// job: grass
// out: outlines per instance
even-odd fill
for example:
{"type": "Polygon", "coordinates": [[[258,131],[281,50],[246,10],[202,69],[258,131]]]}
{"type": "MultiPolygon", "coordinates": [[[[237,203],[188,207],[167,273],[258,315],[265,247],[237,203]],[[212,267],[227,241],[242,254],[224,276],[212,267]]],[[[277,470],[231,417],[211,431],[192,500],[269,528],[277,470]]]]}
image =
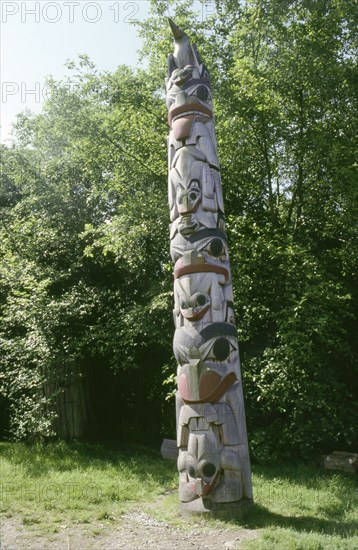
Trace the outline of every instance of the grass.
{"type": "Polygon", "coordinates": [[[293,466],[267,467],[256,467],[254,475],[255,499],[254,509],[245,523],[245,527],[262,530],[262,537],[247,544],[247,548],[264,549],[283,548],[287,550],[296,549],[308,550],[329,549],[358,549],[358,493],[355,479],[344,474],[334,474],[322,471],[319,467],[301,465],[297,467],[293,466]]]}
{"type": "Polygon", "coordinates": [[[175,487],[176,475],[173,467],[158,459],[158,453],[150,450],[132,446],[118,450],[110,450],[98,445],[90,445],[75,443],[67,444],[62,442],[43,446],[30,446],[12,443],[0,443],[0,464],[1,488],[0,511],[7,517],[20,516],[25,525],[38,524],[44,531],[55,532],[57,526],[64,522],[89,523],[95,520],[110,520],[117,517],[132,504],[157,498],[166,487],[175,487]]]}
{"type": "Polygon", "coordinates": [[[122,513],[138,506],[152,516],[184,528],[189,528],[193,523],[213,529],[217,527],[228,529],[244,528],[258,530],[259,536],[254,540],[245,542],[243,548],[254,549],[316,550],[321,549],[358,549],[358,492],[355,479],[347,475],[327,473],[316,466],[301,465],[253,466],[253,480],[255,504],[247,517],[239,521],[222,521],[204,518],[182,519],[178,514],[176,463],[162,460],[156,451],[132,445],[113,450],[100,445],[55,443],[44,446],[31,446],[13,443],[0,443],[1,460],[0,465],[0,509],[3,516],[20,518],[25,527],[49,535],[56,533],[63,524],[94,524],[100,520],[107,525],[119,518],[122,513]]]}

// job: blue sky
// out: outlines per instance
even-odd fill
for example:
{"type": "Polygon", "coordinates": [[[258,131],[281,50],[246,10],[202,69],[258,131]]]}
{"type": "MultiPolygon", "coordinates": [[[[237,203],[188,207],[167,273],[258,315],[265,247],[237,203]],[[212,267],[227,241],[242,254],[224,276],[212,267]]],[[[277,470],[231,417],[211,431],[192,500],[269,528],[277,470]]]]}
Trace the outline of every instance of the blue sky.
{"type": "Polygon", "coordinates": [[[68,72],[64,64],[67,59],[75,59],[79,53],[86,53],[100,70],[114,70],[119,64],[138,65],[137,51],[141,45],[135,26],[130,23],[134,19],[145,19],[149,11],[149,2],[145,0],[128,1],[124,0],[55,0],[29,1],[17,0],[9,1],[1,0],[1,138],[4,143],[8,139],[11,124],[17,113],[27,108],[39,113],[42,106],[45,76],[50,75],[56,78],[61,78],[68,72]]]}
{"type": "MultiPolygon", "coordinates": [[[[99,70],[115,70],[118,65],[125,64],[132,66],[138,66],[138,51],[142,45],[135,27],[131,22],[144,19],[149,15],[150,0],[0,0],[1,48],[1,96],[0,100],[1,118],[0,137],[2,142],[6,143],[10,136],[11,124],[18,113],[27,108],[35,112],[40,112],[46,88],[44,84],[46,76],[51,75],[56,79],[61,79],[68,73],[64,65],[67,59],[75,60],[79,54],[87,53],[99,70]]],[[[212,13],[214,6],[214,0],[197,0],[194,4],[203,17],[212,13]]],[[[173,10],[169,10],[168,16],[174,16],[173,10]]]]}

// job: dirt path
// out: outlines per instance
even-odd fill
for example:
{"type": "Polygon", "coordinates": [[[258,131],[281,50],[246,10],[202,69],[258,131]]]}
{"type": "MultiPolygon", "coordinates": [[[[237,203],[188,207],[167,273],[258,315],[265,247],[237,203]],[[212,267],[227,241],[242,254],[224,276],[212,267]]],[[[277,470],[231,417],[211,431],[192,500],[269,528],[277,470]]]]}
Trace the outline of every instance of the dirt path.
{"type": "Polygon", "coordinates": [[[62,525],[58,533],[45,536],[38,533],[34,527],[24,526],[20,520],[15,518],[2,518],[0,526],[0,550],[115,550],[119,549],[132,550],[144,550],[148,549],[165,550],[235,550],[241,547],[241,542],[257,537],[257,532],[252,530],[232,529],[207,529],[201,526],[189,526],[185,528],[174,527],[164,522],[158,521],[143,512],[138,510],[124,515],[117,521],[106,524],[98,522],[87,525],[62,525]]]}

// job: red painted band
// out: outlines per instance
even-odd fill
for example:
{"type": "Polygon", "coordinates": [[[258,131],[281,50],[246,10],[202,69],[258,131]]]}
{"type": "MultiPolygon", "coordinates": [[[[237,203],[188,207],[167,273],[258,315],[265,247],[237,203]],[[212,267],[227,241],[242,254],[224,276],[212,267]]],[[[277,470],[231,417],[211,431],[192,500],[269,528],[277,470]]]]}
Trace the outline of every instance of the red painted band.
{"type": "Polygon", "coordinates": [[[224,275],[226,283],[229,279],[229,273],[227,269],[222,267],[211,264],[192,264],[182,267],[174,268],[174,278],[176,279],[188,274],[195,273],[208,272],[212,272],[224,275]]]}
{"type": "Polygon", "coordinates": [[[214,478],[212,482],[210,483],[204,482],[203,485],[202,490],[203,496],[205,496],[211,493],[215,486],[218,480],[220,474],[220,470],[219,469],[216,473],[214,478]]]}
{"type": "MultiPolygon", "coordinates": [[[[190,101],[185,103],[182,105],[173,108],[169,111],[168,116],[168,125],[171,126],[172,120],[176,115],[187,112],[189,116],[191,111],[202,112],[212,118],[213,114],[211,110],[207,107],[197,102],[190,101]]],[[[197,113],[192,113],[195,114],[197,113]]]]}
{"type": "Polygon", "coordinates": [[[220,399],[230,386],[234,384],[237,380],[237,376],[234,372],[230,372],[227,376],[224,377],[213,392],[209,395],[199,400],[193,400],[183,399],[184,403],[192,404],[211,403],[216,401],[220,399]]]}

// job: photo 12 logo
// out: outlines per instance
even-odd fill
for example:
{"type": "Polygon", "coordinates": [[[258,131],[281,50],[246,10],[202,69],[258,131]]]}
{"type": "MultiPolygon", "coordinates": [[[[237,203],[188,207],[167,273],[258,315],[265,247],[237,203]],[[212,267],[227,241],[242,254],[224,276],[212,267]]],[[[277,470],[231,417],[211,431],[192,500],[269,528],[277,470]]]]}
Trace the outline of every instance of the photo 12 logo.
{"type": "Polygon", "coordinates": [[[51,24],[61,22],[74,23],[77,21],[82,21],[92,24],[99,22],[103,17],[106,11],[111,14],[114,23],[134,21],[140,10],[140,2],[130,1],[112,1],[102,0],[101,2],[89,1],[51,1],[47,2],[33,1],[9,1],[1,1],[1,22],[4,24],[16,20],[22,23],[27,23],[31,22],[40,23],[44,22],[51,24]]]}
{"type": "Polygon", "coordinates": [[[206,1],[201,2],[201,9],[202,21],[204,21],[210,17],[215,17],[216,11],[216,5],[215,1],[211,0],[204,2],[206,1]]]}
{"type": "MultiPolygon", "coordinates": [[[[50,93],[50,87],[47,83],[33,82],[32,83],[26,82],[5,81],[1,83],[1,97],[0,99],[1,103],[8,103],[13,98],[17,98],[20,96],[21,103],[41,103],[49,97],[50,93]]],[[[68,89],[68,92],[71,92],[78,88],[78,83],[67,82],[62,86],[68,89]]]]}
{"type": "MultiPolygon", "coordinates": [[[[62,483],[60,484],[55,482],[43,483],[9,482],[0,484],[0,502],[4,504],[14,498],[24,501],[35,502],[55,502],[64,499],[72,501],[80,499],[89,502],[101,499],[103,494],[101,486],[94,482],[81,483],[75,482],[62,483]]],[[[117,488],[119,496],[120,488],[117,488]]]]}

